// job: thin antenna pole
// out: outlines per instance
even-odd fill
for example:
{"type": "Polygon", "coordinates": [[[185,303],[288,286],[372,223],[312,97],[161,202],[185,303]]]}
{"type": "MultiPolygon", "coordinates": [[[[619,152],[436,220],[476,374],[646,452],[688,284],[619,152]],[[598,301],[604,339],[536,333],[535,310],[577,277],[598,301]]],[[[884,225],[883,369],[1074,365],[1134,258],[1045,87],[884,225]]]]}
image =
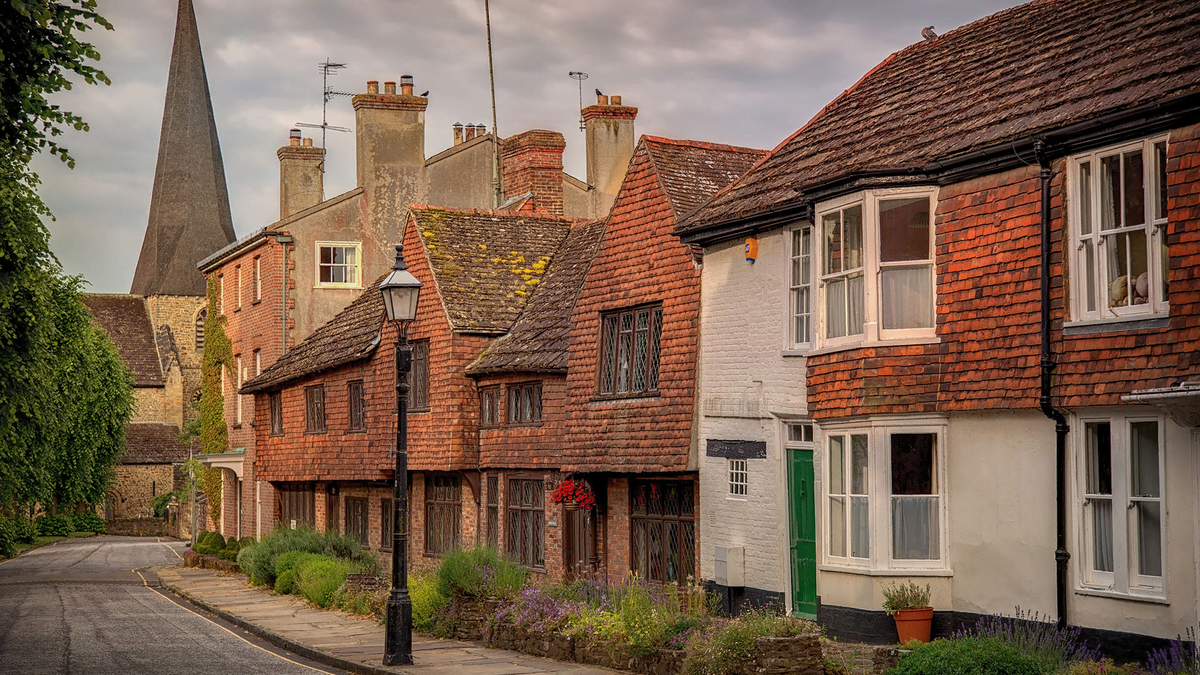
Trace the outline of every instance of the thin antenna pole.
{"type": "Polygon", "coordinates": [[[585,131],[585,124],[582,113],[583,108],[582,101],[582,81],[589,77],[588,73],[580,71],[571,71],[567,74],[573,79],[577,80],[579,87],[579,102],[580,118],[579,122],[581,131],[585,131]]]}
{"type": "Polygon", "coordinates": [[[493,193],[494,209],[498,209],[502,202],[499,150],[499,139],[497,129],[497,117],[494,70],[490,21],[490,11],[489,0],[484,0],[485,8],[485,20],[486,26],[490,82],[491,86],[491,98],[493,118],[492,134],[493,138],[492,146],[493,150],[493,193]]]}

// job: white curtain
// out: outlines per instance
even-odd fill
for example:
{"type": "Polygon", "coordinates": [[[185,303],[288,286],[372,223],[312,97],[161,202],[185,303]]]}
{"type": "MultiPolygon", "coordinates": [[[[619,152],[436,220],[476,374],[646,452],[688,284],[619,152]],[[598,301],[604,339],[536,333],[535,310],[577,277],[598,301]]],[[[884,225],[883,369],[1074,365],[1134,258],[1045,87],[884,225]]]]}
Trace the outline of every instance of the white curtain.
{"type": "Polygon", "coordinates": [[[847,282],[848,292],[848,335],[858,335],[863,333],[864,318],[864,278],[861,273],[848,278],[847,282]]]}
{"type": "Polygon", "coordinates": [[[842,337],[846,335],[846,282],[842,279],[828,281],[826,288],[826,337],[831,338],[842,337]]]}
{"type": "Polygon", "coordinates": [[[1113,572],[1113,541],[1112,500],[1093,499],[1089,501],[1092,519],[1093,557],[1092,566],[1095,571],[1113,572]]]}
{"type": "Polygon", "coordinates": [[[940,558],[940,547],[938,501],[938,496],[894,496],[892,500],[893,538],[893,558],[912,560],[934,560],[940,558]]]}
{"type": "Polygon", "coordinates": [[[933,301],[931,268],[927,265],[913,267],[896,267],[884,268],[881,273],[882,313],[883,329],[927,328],[933,326],[933,301]]]}
{"type": "Polygon", "coordinates": [[[869,540],[870,540],[868,499],[864,497],[851,497],[851,556],[858,558],[868,558],[870,553],[869,540]]]}

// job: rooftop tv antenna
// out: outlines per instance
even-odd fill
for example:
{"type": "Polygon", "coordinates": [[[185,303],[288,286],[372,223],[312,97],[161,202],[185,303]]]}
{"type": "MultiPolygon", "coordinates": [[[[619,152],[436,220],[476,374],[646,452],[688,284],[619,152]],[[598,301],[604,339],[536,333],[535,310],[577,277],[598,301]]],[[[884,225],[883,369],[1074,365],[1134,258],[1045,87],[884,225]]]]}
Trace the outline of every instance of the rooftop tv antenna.
{"type": "MultiPolygon", "coordinates": [[[[339,96],[353,96],[353,93],[335,90],[329,84],[329,76],[337,75],[339,70],[346,68],[348,64],[331,62],[328,57],[326,61],[318,64],[318,70],[322,75],[323,91],[322,121],[320,125],[296,122],[295,127],[318,128],[322,130],[321,147],[324,151],[326,144],[326,130],[332,130],[342,132],[352,132],[349,128],[331,125],[327,124],[327,110],[328,102],[333,98],[339,96]]],[[[324,172],[324,160],[321,164],[321,171],[324,172]]]]}
{"type": "Polygon", "coordinates": [[[569,71],[569,77],[578,81],[579,87],[579,107],[581,112],[580,123],[579,121],[581,131],[585,131],[585,126],[582,114],[583,105],[582,104],[582,81],[588,79],[588,73],[580,71],[569,71]]]}

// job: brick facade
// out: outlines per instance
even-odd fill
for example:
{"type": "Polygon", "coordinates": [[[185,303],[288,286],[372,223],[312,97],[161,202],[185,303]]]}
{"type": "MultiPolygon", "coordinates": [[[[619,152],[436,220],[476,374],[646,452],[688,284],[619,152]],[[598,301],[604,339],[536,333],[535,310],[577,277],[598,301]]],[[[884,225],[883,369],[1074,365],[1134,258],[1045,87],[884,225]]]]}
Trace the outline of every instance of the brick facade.
{"type": "Polygon", "coordinates": [[[566,144],[562,133],[540,130],[531,130],[504,139],[501,150],[502,182],[507,200],[532,192],[532,212],[541,214],[563,215],[563,154],[566,144]]]}

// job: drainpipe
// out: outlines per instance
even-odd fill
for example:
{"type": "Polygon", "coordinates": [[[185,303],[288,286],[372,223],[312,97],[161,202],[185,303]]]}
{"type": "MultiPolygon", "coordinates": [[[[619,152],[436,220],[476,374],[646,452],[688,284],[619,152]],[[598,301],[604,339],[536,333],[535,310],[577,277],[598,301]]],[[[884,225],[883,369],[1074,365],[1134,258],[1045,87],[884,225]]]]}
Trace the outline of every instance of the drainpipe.
{"type": "Polygon", "coordinates": [[[1055,552],[1056,574],[1057,618],[1059,627],[1067,625],[1068,562],[1070,555],[1067,549],[1066,440],[1069,428],[1062,412],[1054,408],[1051,402],[1052,376],[1055,363],[1050,340],[1050,288],[1051,222],[1050,191],[1053,174],[1044,141],[1039,139],[1035,144],[1035,151],[1040,167],[1041,209],[1041,289],[1041,307],[1040,322],[1041,344],[1041,387],[1039,400],[1041,412],[1055,423],[1056,449],[1056,548],[1055,552]]]}
{"type": "Polygon", "coordinates": [[[281,355],[286,354],[287,350],[286,342],[287,338],[287,285],[288,273],[287,269],[288,259],[288,245],[294,241],[290,235],[281,235],[276,237],[276,242],[280,244],[282,253],[281,296],[282,303],[281,308],[281,312],[282,324],[281,328],[282,332],[281,355]]]}

